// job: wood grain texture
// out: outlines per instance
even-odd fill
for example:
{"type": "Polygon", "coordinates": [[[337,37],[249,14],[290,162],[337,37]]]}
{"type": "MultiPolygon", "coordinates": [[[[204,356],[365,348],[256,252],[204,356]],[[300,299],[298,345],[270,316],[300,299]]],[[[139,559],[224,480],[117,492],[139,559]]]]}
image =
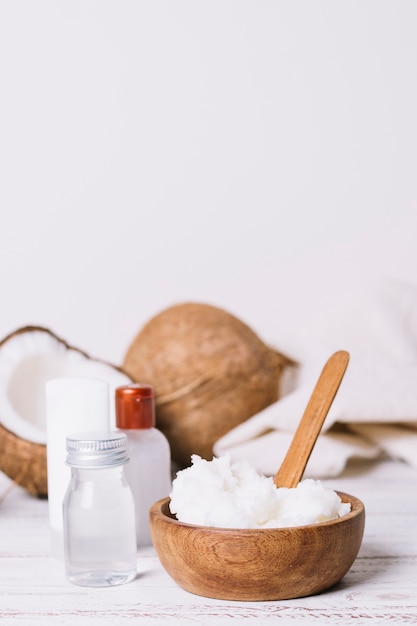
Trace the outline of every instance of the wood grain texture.
{"type": "Polygon", "coordinates": [[[340,581],[349,569],[357,555],[362,541],[365,518],[364,506],[360,500],[347,494],[340,494],[342,501],[351,503],[351,512],[342,518],[319,524],[288,528],[254,529],[227,529],[206,527],[180,523],[170,515],[168,497],[151,506],[151,530],[154,546],[164,568],[180,586],[190,592],[209,597],[227,600],[259,601],[291,599],[321,592],[340,581]]]}
{"type": "MultiPolygon", "coordinates": [[[[30,496],[17,486],[0,503],[0,626],[38,626],[43,623],[52,626],[90,626],[95,623],[106,626],[150,625],[195,626],[273,625],[281,618],[281,623],[296,626],[315,623],[342,626],[368,626],[372,622],[377,626],[393,624],[417,624],[417,472],[403,464],[387,461],[382,463],[362,462],[350,465],[342,477],[324,481],[327,486],[357,495],[366,505],[366,523],[364,537],[358,557],[340,583],[326,592],[298,599],[266,602],[237,602],[212,599],[188,593],[178,586],[163,569],[152,547],[140,550],[138,556],[138,577],[132,583],[111,589],[92,589],[77,587],[66,582],[62,563],[51,557],[47,502],[30,496]]],[[[0,474],[0,496],[10,488],[10,481],[0,474]]]]}
{"type": "Polygon", "coordinates": [[[277,487],[295,488],[301,480],[315,444],[329,410],[343,378],[349,361],[349,353],[341,350],[331,355],[324,366],[305,409],[290,446],[281,465],[274,478],[274,482],[277,487]]]}

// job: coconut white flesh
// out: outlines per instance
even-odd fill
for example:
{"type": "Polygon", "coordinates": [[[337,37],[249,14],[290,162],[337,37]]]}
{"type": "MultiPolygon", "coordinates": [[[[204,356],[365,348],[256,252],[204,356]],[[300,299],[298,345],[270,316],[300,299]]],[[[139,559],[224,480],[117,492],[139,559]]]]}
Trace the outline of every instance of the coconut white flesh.
{"type": "Polygon", "coordinates": [[[130,378],[110,365],[87,357],[76,349],[69,348],[60,340],[47,332],[34,330],[17,334],[5,342],[0,349],[0,422],[17,436],[36,443],[46,444],[45,383],[51,379],[61,377],[87,377],[105,380],[109,385],[109,394],[110,422],[113,428],[115,424],[114,403],[115,387],[131,383],[130,378]]]}

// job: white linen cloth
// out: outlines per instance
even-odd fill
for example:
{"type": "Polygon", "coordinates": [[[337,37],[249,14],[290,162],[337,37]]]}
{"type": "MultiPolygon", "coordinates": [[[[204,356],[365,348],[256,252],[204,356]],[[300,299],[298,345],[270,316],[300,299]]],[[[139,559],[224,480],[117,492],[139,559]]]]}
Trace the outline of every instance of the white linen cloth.
{"type": "Polygon", "coordinates": [[[335,476],[342,472],[350,458],[354,457],[375,458],[386,455],[402,460],[417,468],[417,285],[388,280],[371,285],[364,285],[332,297],[312,316],[309,310],[302,328],[293,328],[293,353],[288,355],[298,361],[299,365],[294,372],[287,371],[287,388],[279,400],[232,430],[216,442],[213,451],[216,457],[228,453],[233,460],[246,459],[264,474],[274,475],[283,459],[325,362],[332,353],[338,350],[347,350],[350,354],[350,361],[345,375],[309,461],[304,477],[322,478],[335,476]]]}

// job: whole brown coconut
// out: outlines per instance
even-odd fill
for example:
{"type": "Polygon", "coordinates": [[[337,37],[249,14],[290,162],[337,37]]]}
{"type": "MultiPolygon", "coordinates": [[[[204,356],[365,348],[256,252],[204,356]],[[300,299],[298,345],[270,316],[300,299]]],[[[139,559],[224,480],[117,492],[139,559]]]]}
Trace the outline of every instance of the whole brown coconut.
{"type": "Polygon", "coordinates": [[[137,382],[147,382],[154,386],[156,397],[156,416],[157,426],[167,437],[170,443],[173,460],[183,466],[189,465],[191,454],[198,454],[204,458],[211,459],[213,455],[213,444],[224,434],[278,399],[281,373],[286,366],[294,363],[289,358],[266,346],[248,326],[234,316],[221,309],[207,304],[195,303],[183,303],[168,308],[151,319],[138,334],[127,351],[122,368],[137,382]]]}

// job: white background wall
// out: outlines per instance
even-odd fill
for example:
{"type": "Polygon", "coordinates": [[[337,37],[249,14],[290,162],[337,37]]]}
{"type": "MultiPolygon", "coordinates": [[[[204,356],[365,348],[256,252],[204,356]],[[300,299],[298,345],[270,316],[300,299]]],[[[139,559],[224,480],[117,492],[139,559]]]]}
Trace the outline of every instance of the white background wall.
{"type": "Polygon", "coordinates": [[[357,274],[391,274],[416,282],[417,180],[417,3],[412,1],[182,0],[0,0],[0,337],[24,324],[41,324],[96,356],[119,362],[140,326],[161,309],[184,300],[202,301],[224,307],[248,323],[269,343],[285,342],[285,332],[295,332],[307,311],[316,308],[319,297],[356,279],[357,274]]]}

